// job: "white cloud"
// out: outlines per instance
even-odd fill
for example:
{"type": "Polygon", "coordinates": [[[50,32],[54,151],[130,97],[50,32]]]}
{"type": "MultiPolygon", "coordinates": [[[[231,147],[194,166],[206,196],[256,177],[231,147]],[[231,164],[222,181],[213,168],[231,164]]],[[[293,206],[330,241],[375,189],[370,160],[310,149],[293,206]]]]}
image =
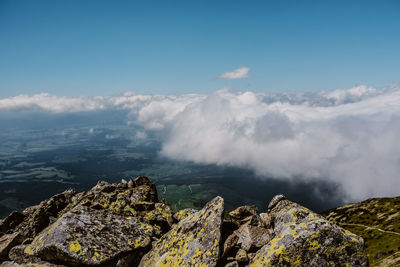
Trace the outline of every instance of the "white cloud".
{"type": "MultiPolygon", "coordinates": [[[[194,94],[186,95],[182,97],[176,96],[148,95],[137,95],[132,92],[127,92],[121,95],[109,96],[79,97],[68,97],[51,95],[46,93],[42,93],[33,95],[19,95],[12,97],[0,99],[0,110],[15,111],[26,111],[30,112],[34,111],[56,113],[67,113],[93,111],[114,109],[131,110],[137,110],[149,104],[153,105],[158,102],[162,103],[169,100],[171,105],[165,104],[165,108],[176,104],[180,101],[185,101],[191,98],[195,98],[199,96],[194,94]]],[[[145,109],[140,111],[145,114],[145,109]]]]}
{"type": "MultiPolygon", "coordinates": [[[[166,102],[158,106],[170,114],[169,118],[150,104],[140,109],[146,112],[146,117],[138,118],[136,122],[149,129],[163,130],[166,134],[161,154],[174,159],[188,160],[200,163],[211,163],[251,168],[260,175],[285,179],[322,179],[342,185],[350,200],[376,196],[399,195],[400,143],[397,138],[400,134],[400,90],[378,91],[353,88],[344,93],[358,96],[352,101],[328,101],[334,96],[327,94],[324,101],[324,93],[307,96],[301,95],[299,103],[293,104],[288,101],[270,101],[274,98],[284,98],[283,95],[270,96],[248,92],[235,94],[225,91],[220,91],[203,98],[192,99],[191,103],[183,106],[176,103],[166,102]]],[[[288,98],[293,100],[294,96],[289,94],[288,98]]]]}
{"type": "Polygon", "coordinates": [[[221,79],[225,79],[230,80],[235,79],[246,78],[248,77],[248,73],[250,69],[251,68],[246,67],[243,67],[236,69],[230,72],[225,72],[219,75],[218,78],[221,79]]]}
{"type": "MultiPolygon", "coordinates": [[[[369,197],[399,195],[400,151],[400,88],[377,89],[360,86],[345,90],[336,90],[331,92],[266,94],[253,92],[233,93],[223,89],[210,95],[137,95],[131,92],[116,96],[100,97],[83,97],[71,98],[40,94],[31,96],[23,95],[0,100],[0,110],[17,111],[21,110],[50,112],[55,113],[114,109],[123,109],[129,111],[128,120],[143,127],[147,131],[159,131],[162,137],[162,154],[170,158],[205,163],[236,166],[250,168],[262,176],[289,180],[298,179],[318,179],[340,184],[351,199],[363,199],[369,197]]],[[[148,135],[144,132],[137,134],[136,139],[148,135]]]]}

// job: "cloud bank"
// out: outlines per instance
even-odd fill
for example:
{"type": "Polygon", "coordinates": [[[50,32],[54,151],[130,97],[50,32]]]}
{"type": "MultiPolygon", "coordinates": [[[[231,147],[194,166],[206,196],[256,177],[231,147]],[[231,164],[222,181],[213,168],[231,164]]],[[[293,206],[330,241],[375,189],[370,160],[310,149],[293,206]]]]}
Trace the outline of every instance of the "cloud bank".
{"type": "Polygon", "coordinates": [[[396,89],[379,91],[362,86],[346,90],[339,90],[308,95],[300,94],[284,94],[272,96],[247,92],[234,94],[228,91],[220,91],[185,106],[178,106],[172,116],[164,121],[157,110],[153,111],[149,104],[140,110],[146,112],[145,120],[140,112],[135,121],[149,129],[154,129],[153,122],[157,122],[157,130],[165,130],[165,138],[161,153],[170,158],[205,163],[238,166],[252,169],[261,176],[292,180],[297,179],[319,179],[336,183],[342,186],[349,200],[363,199],[368,197],[398,195],[400,179],[400,143],[397,138],[400,134],[400,90],[396,89]]]}
{"type": "Polygon", "coordinates": [[[251,68],[246,67],[243,67],[236,69],[230,72],[225,72],[219,75],[218,78],[221,79],[231,80],[235,79],[248,78],[248,73],[250,69],[251,68]]]}
{"type": "Polygon", "coordinates": [[[252,169],[261,177],[271,177],[288,180],[322,180],[336,183],[341,186],[351,201],[369,197],[399,195],[400,151],[400,87],[377,89],[360,86],[346,90],[312,93],[292,93],[268,94],[249,92],[233,93],[228,90],[220,90],[210,95],[150,96],[127,93],[118,96],[81,98],[67,98],[42,94],[31,96],[20,96],[0,100],[0,110],[38,110],[57,113],[62,112],[120,109],[129,111],[128,119],[131,123],[142,126],[146,131],[158,131],[163,138],[161,154],[171,159],[186,160],[201,163],[236,166],[252,169]]]}

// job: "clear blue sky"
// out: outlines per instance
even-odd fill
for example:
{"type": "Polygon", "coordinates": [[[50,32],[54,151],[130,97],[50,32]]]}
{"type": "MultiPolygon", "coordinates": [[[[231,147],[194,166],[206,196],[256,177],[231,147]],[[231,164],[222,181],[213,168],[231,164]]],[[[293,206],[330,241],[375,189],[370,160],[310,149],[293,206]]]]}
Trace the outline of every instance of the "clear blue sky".
{"type": "Polygon", "coordinates": [[[144,94],[199,93],[208,93],[226,86],[244,90],[271,92],[294,90],[312,91],[324,89],[348,88],[360,84],[378,87],[400,82],[400,1],[216,1],[70,1],[38,1],[0,0],[0,97],[47,92],[52,94],[72,96],[85,95],[109,95],[131,90],[144,94]],[[216,78],[218,74],[238,68],[243,66],[250,67],[249,78],[237,80],[220,80],[216,78]]]}

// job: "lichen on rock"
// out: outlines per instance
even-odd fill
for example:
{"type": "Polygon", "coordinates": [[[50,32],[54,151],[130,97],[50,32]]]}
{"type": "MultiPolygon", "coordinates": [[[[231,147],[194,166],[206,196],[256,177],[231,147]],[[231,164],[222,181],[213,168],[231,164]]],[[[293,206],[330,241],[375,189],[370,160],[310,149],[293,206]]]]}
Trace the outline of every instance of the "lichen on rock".
{"type": "Polygon", "coordinates": [[[251,266],[280,266],[284,265],[301,266],[331,266],[335,265],[344,266],[368,266],[368,260],[364,248],[364,244],[362,238],[329,222],[323,217],[315,213],[304,207],[290,201],[280,196],[270,208],[271,215],[274,226],[275,237],[261,249],[257,251],[255,256],[251,261],[251,266]]]}
{"type": "Polygon", "coordinates": [[[216,197],[205,205],[203,209],[186,217],[176,225],[166,234],[153,244],[152,250],[143,257],[139,266],[216,266],[219,256],[219,245],[221,234],[220,230],[222,222],[222,217],[224,209],[224,200],[220,197],[216,197]]]}

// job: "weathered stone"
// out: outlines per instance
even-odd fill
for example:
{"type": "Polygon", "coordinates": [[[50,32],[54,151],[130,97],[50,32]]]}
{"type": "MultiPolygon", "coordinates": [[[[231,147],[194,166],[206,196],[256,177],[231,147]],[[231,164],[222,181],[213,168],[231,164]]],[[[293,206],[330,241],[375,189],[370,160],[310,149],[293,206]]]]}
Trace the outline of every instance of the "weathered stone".
{"type": "Polygon", "coordinates": [[[159,239],[153,246],[152,250],[143,257],[139,266],[159,266],[163,265],[168,266],[216,266],[219,256],[219,245],[221,234],[220,230],[222,222],[222,217],[224,209],[224,200],[220,197],[216,197],[205,205],[203,209],[189,216],[182,220],[176,225],[166,234],[159,239]]]}
{"type": "Polygon", "coordinates": [[[142,202],[146,201],[149,202],[157,202],[150,199],[151,198],[150,193],[151,189],[150,186],[146,185],[140,185],[140,186],[133,188],[132,195],[131,193],[130,201],[131,203],[142,202]]]}
{"type": "Polygon", "coordinates": [[[118,256],[125,253],[148,248],[154,231],[152,226],[138,221],[135,217],[124,216],[112,213],[107,213],[83,206],[78,206],[61,217],[53,224],[47,228],[35,238],[31,244],[26,247],[25,253],[29,255],[33,255],[48,261],[67,262],[79,264],[94,265],[108,263],[117,260],[118,256]]]}
{"type": "Polygon", "coordinates": [[[43,261],[40,258],[32,256],[33,255],[26,255],[24,252],[24,251],[28,245],[16,245],[18,246],[14,246],[10,251],[8,255],[9,259],[19,264],[38,263],[43,261]]]}
{"type": "Polygon", "coordinates": [[[238,238],[237,244],[241,246],[241,248],[247,251],[248,251],[252,248],[259,248],[263,246],[269,242],[272,238],[271,234],[269,230],[265,228],[246,224],[247,225],[243,225],[237,230],[234,233],[238,238]]]}
{"type": "Polygon", "coordinates": [[[251,260],[255,257],[256,253],[252,252],[247,254],[249,259],[250,260],[251,260]]]}
{"type": "Polygon", "coordinates": [[[225,267],[239,267],[239,265],[237,261],[232,261],[234,262],[230,262],[225,265],[225,267]]]}
{"type": "Polygon", "coordinates": [[[153,202],[157,202],[158,200],[157,190],[155,185],[148,177],[144,176],[139,176],[133,180],[135,187],[139,187],[143,185],[146,185],[150,187],[150,189],[148,192],[147,198],[149,198],[145,201],[153,202]]]}
{"type": "Polygon", "coordinates": [[[18,230],[23,238],[32,238],[45,228],[52,223],[52,218],[56,218],[60,216],[65,208],[73,202],[73,197],[77,192],[73,189],[69,189],[54,196],[47,200],[43,201],[38,205],[33,207],[27,208],[24,212],[25,218],[23,222],[18,226],[18,230]]]}
{"type": "Polygon", "coordinates": [[[260,217],[264,224],[265,228],[269,229],[270,227],[271,229],[271,217],[269,213],[262,213],[261,212],[260,217]]]}
{"type": "Polygon", "coordinates": [[[239,262],[248,262],[249,259],[246,251],[242,249],[239,249],[235,257],[236,261],[239,262]]]}
{"type": "Polygon", "coordinates": [[[239,226],[242,225],[246,224],[250,224],[256,226],[263,226],[262,220],[261,219],[257,213],[257,208],[254,206],[242,206],[228,213],[231,218],[233,223],[234,223],[239,226]]]}
{"type": "Polygon", "coordinates": [[[128,183],[128,188],[133,188],[134,187],[134,183],[132,179],[130,179],[128,183]]]}
{"type": "Polygon", "coordinates": [[[116,265],[116,267],[127,267],[138,266],[139,263],[144,254],[144,251],[142,250],[137,250],[135,251],[130,253],[126,255],[121,257],[118,261],[116,265]]]}
{"type": "Polygon", "coordinates": [[[167,232],[172,226],[174,222],[172,215],[172,210],[169,204],[165,201],[161,202],[163,203],[155,203],[154,207],[156,207],[154,209],[148,212],[144,215],[143,219],[151,224],[155,224],[161,227],[161,228],[163,232],[167,232]]]}
{"type": "Polygon", "coordinates": [[[268,210],[269,210],[275,207],[277,204],[278,203],[282,200],[285,200],[286,198],[283,194],[279,194],[279,195],[274,196],[272,200],[270,202],[268,206],[268,210]]]}
{"type": "Polygon", "coordinates": [[[7,257],[9,251],[12,247],[20,242],[20,236],[19,232],[15,232],[11,234],[6,234],[0,237],[0,261],[5,260],[7,257]]]}
{"type": "Polygon", "coordinates": [[[177,221],[179,222],[180,221],[190,215],[196,212],[197,212],[197,210],[189,208],[185,209],[179,211],[173,215],[173,218],[177,221]]]}
{"type": "Polygon", "coordinates": [[[11,231],[12,231],[25,219],[25,215],[22,213],[17,211],[13,211],[10,215],[8,215],[5,219],[0,222],[0,233],[5,233],[11,231]]]}
{"type": "Polygon", "coordinates": [[[270,211],[274,226],[275,236],[270,242],[257,251],[255,256],[251,261],[252,266],[329,266],[333,265],[342,266],[368,266],[368,260],[364,248],[364,244],[362,238],[327,221],[326,219],[304,207],[285,199],[282,199],[273,205],[270,211]]]}
{"type": "Polygon", "coordinates": [[[236,245],[239,239],[237,235],[234,233],[233,233],[225,240],[223,248],[223,252],[222,257],[226,257],[232,250],[236,245]]]}
{"type": "Polygon", "coordinates": [[[64,265],[60,265],[54,264],[47,262],[42,261],[38,262],[29,262],[22,264],[12,261],[6,261],[2,263],[1,262],[0,267],[64,267],[64,265]]]}

